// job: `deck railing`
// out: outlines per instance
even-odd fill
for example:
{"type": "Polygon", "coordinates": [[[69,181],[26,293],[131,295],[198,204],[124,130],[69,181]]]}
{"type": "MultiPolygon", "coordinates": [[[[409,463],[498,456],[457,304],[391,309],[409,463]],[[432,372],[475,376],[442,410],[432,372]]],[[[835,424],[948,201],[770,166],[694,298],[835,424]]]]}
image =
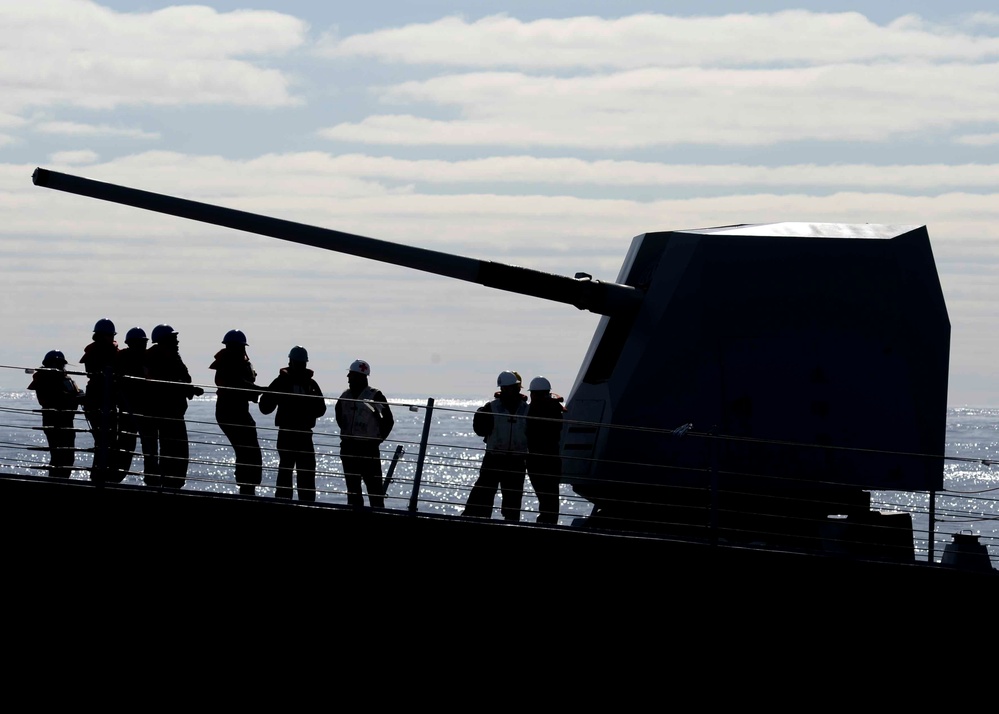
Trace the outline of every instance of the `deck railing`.
{"type": "MultiPolygon", "coordinates": [[[[478,473],[484,451],[483,442],[471,432],[471,420],[476,408],[460,401],[425,399],[390,401],[398,425],[380,452],[386,481],[386,507],[418,512],[458,516],[478,473]]],[[[999,563],[999,506],[996,495],[999,462],[982,457],[943,456],[948,472],[979,475],[966,489],[946,488],[938,492],[871,491],[871,509],[908,514],[913,519],[913,551],[919,559],[935,561],[955,534],[974,533],[989,550],[994,562],[999,563]]],[[[703,500],[680,498],[677,506],[664,511],[644,510],[641,503],[627,504],[628,495],[622,495],[621,513],[629,513],[626,520],[603,519],[599,525],[632,531],[666,533],[672,529],[705,540],[729,539],[778,543],[786,533],[809,531],[795,522],[809,517],[795,515],[796,507],[806,503],[780,504],[800,497],[776,482],[772,494],[746,493],[767,512],[764,524],[740,535],[741,515],[726,510],[734,494],[730,489],[720,501],[714,487],[720,474],[729,482],[741,476],[763,479],[763,474],[718,473],[717,461],[710,459],[703,464],[704,484],[680,488],[705,491],[703,500]]],[[[7,437],[0,442],[0,475],[9,476],[49,473],[49,450],[41,431],[42,413],[29,393],[20,393],[0,403],[0,429],[7,437]]],[[[191,409],[185,418],[190,452],[185,489],[237,495],[231,447],[207,408],[191,409]]],[[[317,455],[316,488],[318,504],[345,505],[347,494],[338,449],[338,434],[330,411],[313,432],[317,455]]],[[[114,455],[96,451],[84,413],[78,412],[70,429],[75,435],[72,479],[90,480],[95,463],[114,463],[114,455]]],[[[837,514],[829,514],[812,535],[797,539],[796,544],[822,549],[850,551],[853,537],[837,514]]],[[[272,497],[277,466],[276,429],[263,422],[257,426],[266,475],[256,497],[272,497]]],[[[560,492],[560,526],[581,525],[591,516],[591,504],[563,483],[560,492]]],[[[711,445],[706,453],[713,453],[733,437],[689,428],[661,432],[661,438],[699,440],[711,445]]],[[[143,485],[141,438],[133,451],[124,453],[122,481],[127,486],[143,485]]],[[[615,480],[615,484],[648,492],[661,488],[675,495],[679,488],[669,478],[674,466],[661,464],[661,482],[615,480]]],[[[525,485],[524,522],[532,522],[536,505],[529,482],[525,485]]],[[[207,395],[194,400],[200,406],[213,400],[214,386],[202,385],[207,395]]],[[[648,470],[649,464],[618,462],[620,473],[639,465],[648,470]]],[[[844,514],[855,504],[843,504],[844,514]]],[[[324,396],[331,406],[338,399],[324,396]]],[[[628,426],[599,425],[624,429],[628,426]]]]}

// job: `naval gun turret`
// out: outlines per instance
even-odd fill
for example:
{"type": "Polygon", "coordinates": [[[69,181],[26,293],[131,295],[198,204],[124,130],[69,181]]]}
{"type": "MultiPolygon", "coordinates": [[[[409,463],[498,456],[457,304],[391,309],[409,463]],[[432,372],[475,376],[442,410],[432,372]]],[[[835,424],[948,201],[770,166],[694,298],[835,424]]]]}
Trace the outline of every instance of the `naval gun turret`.
{"type": "MultiPolygon", "coordinates": [[[[870,525],[870,490],[934,490],[942,486],[950,325],[925,227],[872,225],[783,223],[650,233],[635,237],[616,282],[595,281],[580,273],[574,278],[403,245],[105,183],[38,168],[32,179],[37,185],[412,268],[587,309],[603,316],[569,396],[563,451],[566,478],[575,491],[595,504],[593,524],[699,532],[706,527],[735,539],[816,539],[831,515],[870,525]],[[669,433],[684,422],[699,428],[680,438],[669,433]]],[[[873,539],[898,542],[911,553],[911,523],[905,536],[873,539]]]]}
{"type": "Polygon", "coordinates": [[[950,325],[925,226],[777,223],[643,234],[635,238],[617,281],[642,290],[642,307],[632,315],[602,318],[569,398],[570,416],[584,424],[570,424],[565,442],[566,472],[576,491],[599,506],[595,517],[610,523],[636,518],[673,524],[708,523],[735,538],[772,541],[777,533],[813,545],[832,527],[845,542],[882,544],[877,553],[911,556],[909,515],[884,517],[870,510],[870,490],[936,490],[942,487],[950,325]],[[692,421],[710,436],[702,439],[672,439],[640,428],[652,424],[664,427],[692,421]]]}

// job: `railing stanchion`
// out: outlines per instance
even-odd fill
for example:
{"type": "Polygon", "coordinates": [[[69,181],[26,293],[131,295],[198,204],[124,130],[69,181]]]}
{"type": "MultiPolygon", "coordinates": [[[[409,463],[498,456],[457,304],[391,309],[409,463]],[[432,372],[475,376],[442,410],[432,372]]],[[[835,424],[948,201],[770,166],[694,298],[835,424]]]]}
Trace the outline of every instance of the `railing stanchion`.
{"type": "Polygon", "coordinates": [[[422,475],[432,421],[434,402],[434,398],[428,398],[427,403],[420,447],[414,478],[412,491],[409,506],[409,511],[413,513],[417,511],[422,475]]]}
{"type": "Polygon", "coordinates": [[[935,512],[935,502],[936,498],[934,490],[929,490],[928,520],[928,563],[933,565],[934,561],[935,512]]]}
{"type": "Polygon", "coordinates": [[[717,426],[712,426],[709,432],[709,436],[711,443],[710,512],[709,530],[710,540],[713,546],[718,544],[718,489],[719,485],[718,480],[718,447],[719,441],[717,437],[717,426]]]}
{"type": "Polygon", "coordinates": [[[113,419],[112,411],[115,407],[112,394],[112,388],[114,377],[113,366],[104,366],[101,375],[101,404],[99,416],[99,425],[93,434],[95,449],[91,472],[91,481],[102,487],[105,481],[111,478],[115,464],[113,447],[116,447],[117,437],[117,423],[113,419]]]}

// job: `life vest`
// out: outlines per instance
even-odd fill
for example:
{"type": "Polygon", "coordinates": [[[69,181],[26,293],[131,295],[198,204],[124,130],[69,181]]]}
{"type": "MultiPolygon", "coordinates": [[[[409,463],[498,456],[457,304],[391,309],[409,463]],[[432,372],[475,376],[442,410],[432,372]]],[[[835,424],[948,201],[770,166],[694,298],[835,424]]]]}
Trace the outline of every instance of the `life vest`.
{"type": "Polygon", "coordinates": [[[383,406],[381,402],[373,401],[377,390],[367,385],[356,398],[347,389],[341,395],[341,409],[346,421],[346,427],[341,429],[341,434],[349,436],[373,438],[378,439],[381,435],[381,418],[383,406]]]}
{"type": "Polygon", "coordinates": [[[44,409],[51,409],[65,411],[74,411],[82,398],[83,393],[69,375],[63,371],[50,368],[44,368],[35,372],[28,389],[36,391],[36,396],[40,406],[44,409]]]}
{"type": "Polygon", "coordinates": [[[493,419],[492,429],[485,440],[487,451],[527,452],[526,415],[529,407],[526,401],[521,401],[513,413],[509,412],[500,399],[495,399],[489,404],[493,419]]]}

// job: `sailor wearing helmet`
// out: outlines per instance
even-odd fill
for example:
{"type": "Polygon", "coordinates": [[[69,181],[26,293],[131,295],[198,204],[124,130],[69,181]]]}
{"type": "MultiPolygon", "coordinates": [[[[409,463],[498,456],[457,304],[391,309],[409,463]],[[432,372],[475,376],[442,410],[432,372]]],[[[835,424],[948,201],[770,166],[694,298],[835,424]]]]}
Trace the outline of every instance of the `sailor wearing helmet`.
{"type": "Polygon", "coordinates": [[[281,499],[291,499],[293,494],[293,476],[297,475],[298,499],[302,501],[316,501],[315,477],[316,461],[312,430],[318,419],[326,413],[326,404],[320,387],[313,378],[314,372],[307,367],[309,356],[305,347],[295,346],[290,350],[288,367],[282,368],[259,400],[260,413],[269,414],[277,410],[274,423],[278,428],[277,448],[279,455],[279,466],[276,482],[275,497],[281,499]]]}
{"type": "Polygon", "coordinates": [[[490,517],[497,486],[502,492],[501,514],[508,521],[520,521],[527,452],[526,418],[528,409],[527,397],[521,393],[521,379],[514,371],[503,371],[497,378],[498,396],[478,410],[473,419],[473,431],[484,439],[486,447],[479,476],[470,493],[463,512],[464,516],[490,517]]]}
{"type": "Polygon", "coordinates": [[[145,454],[145,481],[147,485],[181,489],[186,482],[189,460],[189,442],[185,419],[189,400],[204,393],[201,387],[193,386],[190,372],[180,356],[178,332],[169,324],[159,324],[151,331],[150,340],[154,344],[146,352],[146,377],[152,381],[145,386],[151,418],[147,420],[149,437],[148,450],[145,454]]]}
{"type": "Polygon", "coordinates": [[[380,445],[390,434],[394,425],[394,419],[384,394],[367,383],[371,370],[367,361],[356,359],[349,367],[347,376],[349,388],[342,393],[335,407],[336,420],[341,432],[341,459],[344,467],[348,504],[354,506],[364,506],[361,484],[363,480],[371,507],[379,508],[384,507],[384,486],[382,479],[380,445]]]}
{"type": "Polygon", "coordinates": [[[234,449],[235,460],[234,475],[241,495],[255,495],[255,488],[262,482],[262,455],[255,422],[250,413],[249,404],[258,401],[261,389],[254,383],[257,375],[247,354],[247,338],[243,331],[231,328],[222,339],[224,348],[216,353],[210,369],[215,370],[215,383],[218,387],[215,412],[217,422],[234,449]]]}
{"type": "Polygon", "coordinates": [[[118,465],[123,473],[127,474],[130,470],[137,443],[137,437],[141,438],[144,457],[144,472],[146,456],[155,447],[151,442],[152,437],[147,424],[148,405],[145,394],[146,386],[145,380],[146,358],[148,339],[144,330],[139,327],[133,327],[127,331],[125,339],[126,347],[117,353],[115,372],[119,412],[119,428],[118,437],[119,461],[118,465]]]}
{"type": "Polygon", "coordinates": [[[34,372],[32,381],[27,389],[35,391],[39,404],[43,410],[42,417],[43,431],[47,439],[50,452],[49,474],[54,477],[69,478],[75,461],[75,433],[73,427],[77,406],[84,400],[84,394],[65,371],[66,359],[61,351],[51,350],[44,356],[41,369],[34,372]]]}
{"type": "Polygon", "coordinates": [[[526,430],[528,448],[527,473],[539,502],[538,523],[553,525],[558,523],[559,499],[559,484],[561,473],[560,447],[564,407],[561,396],[552,393],[550,381],[543,376],[536,376],[530,383],[529,390],[531,395],[526,430]]]}
{"type": "Polygon", "coordinates": [[[94,439],[94,453],[91,474],[92,481],[120,482],[125,474],[116,468],[117,434],[117,414],[113,375],[118,351],[115,325],[109,318],[101,318],[95,323],[91,342],[85,349],[80,361],[87,373],[88,379],[84,403],[84,411],[94,439]]]}

